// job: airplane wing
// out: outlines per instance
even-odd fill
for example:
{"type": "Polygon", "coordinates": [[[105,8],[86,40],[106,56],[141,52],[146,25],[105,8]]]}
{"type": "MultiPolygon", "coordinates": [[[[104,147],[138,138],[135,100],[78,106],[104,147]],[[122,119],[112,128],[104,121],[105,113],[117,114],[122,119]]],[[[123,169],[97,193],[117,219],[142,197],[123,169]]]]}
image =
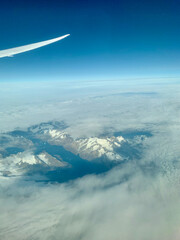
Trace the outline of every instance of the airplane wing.
{"type": "Polygon", "coordinates": [[[36,43],[31,44],[18,47],[12,48],[5,50],[1,50],[0,53],[0,58],[7,57],[11,57],[17,54],[29,51],[45,46],[61,40],[61,39],[65,38],[71,34],[67,34],[65,35],[64,35],[60,37],[49,40],[44,41],[36,43]]]}

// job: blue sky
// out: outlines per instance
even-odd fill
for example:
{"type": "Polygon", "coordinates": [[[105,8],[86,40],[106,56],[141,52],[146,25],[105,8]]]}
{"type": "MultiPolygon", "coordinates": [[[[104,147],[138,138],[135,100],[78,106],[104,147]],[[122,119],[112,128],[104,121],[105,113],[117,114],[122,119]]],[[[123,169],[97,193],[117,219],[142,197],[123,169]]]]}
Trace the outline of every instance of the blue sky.
{"type": "Polygon", "coordinates": [[[82,79],[86,80],[97,79],[111,79],[145,77],[180,77],[180,6],[179,1],[162,0],[140,1],[133,0],[89,1],[37,1],[22,2],[24,1],[7,1],[1,4],[0,13],[0,30],[1,34],[0,43],[0,49],[5,49],[50,39],[69,33],[72,35],[61,41],[34,51],[18,55],[13,58],[5,58],[0,60],[0,81],[15,80],[73,80],[82,79]]]}

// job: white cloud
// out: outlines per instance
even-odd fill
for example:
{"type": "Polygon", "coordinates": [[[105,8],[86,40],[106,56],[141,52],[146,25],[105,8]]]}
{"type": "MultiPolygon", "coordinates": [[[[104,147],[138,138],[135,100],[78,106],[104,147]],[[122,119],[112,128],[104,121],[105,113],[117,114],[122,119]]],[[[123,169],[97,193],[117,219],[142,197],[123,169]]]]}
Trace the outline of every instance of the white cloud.
{"type": "Polygon", "coordinates": [[[144,175],[137,168],[130,165],[124,169],[118,168],[107,174],[102,176],[87,176],[71,184],[61,185],[51,185],[42,187],[30,184],[25,186],[13,185],[11,191],[8,189],[7,195],[1,198],[1,217],[0,236],[4,239],[74,239],[96,239],[98,240],[105,239],[150,240],[168,239],[176,240],[179,233],[180,208],[179,203],[179,194],[176,189],[177,185],[173,187],[166,177],[159,175],[155,177],[144,175]],[[133,171],[133,176],[127,181],[120,183],[127,174],[132,174],[133,171]]]}
{"type": "MultiPolygon", "coordinates": [[[[152,92],[156,89],[157,95],[129,94],[111,95],[120,92],[125,87],[115,82],[109,90],[105,87],[102,91],[98,86],[91,86],[83,94],[79,89],[85,89],[79,86],[77,91],[68,86],[61,91],[61,84],[49,89],[51,96],[54,91],[53,100],[46,95],[48,87],[44,87],[38,99],[35,92],[32,102],[32,89],[28,100],[26,92],[23,93],[24,102],[20,105],[8,106],[7,111],[3,116],[3,129],[7,126],[4,121],[9,124],[12,120],[12,113],[17,113],[17,109],[22,109],[21,114],[15,115],[15,125],[22,126],[53,119],[65,120],[69,125],[68,131],[77,136],[86,135],[95,135],[103,132],[107,129],[121,131],[129,128],[134,129],[143,128],[153,132],[154,136],[148,139],[142,159],[116,168],[105,174],[97,176],[95,175],[87,176],[67,184],[40,184],[26,181],[20,178],[14,179],[10,178],[7,182],[2,178],[0,192],[0,238],[9,240],[13,239],[32,239],[93,240],[119,239],[132,240],[178,240],[180,236],[179,226],[180,218],[180,194],[179,189],[180,177],[180,154],[179,101],[179,91],[176,85],[142,86],[126,86],[127,92],[139,90],[152,92]],[[68,94],[62,96],[63,91],[68,94]]],[[[10,97],[15,96],[15,89],[10,97]]]]}
{"type": "Polygon", "coordinates": [[[169,86],[150,84],[147,83],[143,85],[142,82],[129,84],[128,82],[115,81],[109,82],[96,82],[92,84],[84,82],[55,82],[49,83],[45,82],[9,83],[0,83],[0,102],[4,102],[0,107],[1,118],[0,119],[0,131],[8,131],[18,127],[27,127],[31,125],[52,120],[64,120],[70,127],[68,130],[70,134],[77,136],[90,136],[99,134],[106,129],[112,128],[116,131],[132,128],[153,128],[157,129],[156,125],[165,124],[172,120],[172,114],[178,115],[177,108],[176,99],[179,95],[178,89],[176,85],[171,86],[172,90],[169,94],[169,86]],[[158,94],[142,94],[142,92],[149,93],[154,92],[158,94]]]}

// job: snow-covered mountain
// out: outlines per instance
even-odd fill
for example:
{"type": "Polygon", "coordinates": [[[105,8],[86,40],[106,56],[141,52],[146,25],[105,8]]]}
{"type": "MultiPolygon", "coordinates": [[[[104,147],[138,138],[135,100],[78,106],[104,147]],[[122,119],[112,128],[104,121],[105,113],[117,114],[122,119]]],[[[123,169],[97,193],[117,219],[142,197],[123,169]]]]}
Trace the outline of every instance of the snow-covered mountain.
{"type": "Polygon", "coordinates": [[[114,161],[119,161],[123,160],[122,156],[120,154],[116,153],[116,149],[121,147],[121,144],[126,141],[122,136],[114,137],[115,136],[109,137],[100,137],[80,138],[74,139],[68,134],[64,131],[63,131],[56,129],[48,129],[50,130],[45,129],[39,136],[40,137],[48,142],[53,145],[57,145],[62,146],[67,150],[75,154],[80,156],[82,158],[88,160],[92,160],[97,159],[103,157],[109,160],[114,161]]]}
{"type": "Polygon", "coordinates": [[[145,132],[143,136],[143,131],[122,135],[117,133],[100,136],[96,136],[80,138],[74,138],[68,133],[66,125],[62,122],[48,122],[33,126],[24,131],[18,130],[0,135],[0,176],[10,176],[25,175],[29,173],[43,172],[43,173],[56,170],[57,169],[68,171],[67,168],[69,169],[74,167],[77,171],[81,171],[81,164],[84,164],[89,167],[93,164],[101,164],[101,167],[112,166],[126,160],[136,159],[139,158],[140,154],[148,136],[145,132]],[[80,170],[77,169],[79,165],[80,170]],[[88,162],[91,165],[87,165],[88,162]]]}
{"type": "Polygon", "coordinates": [[[13,176],[21,175],[27,172],[27,169],[30,167],[40,166],[46,168],[46,167],[51,168],[53,168],[64,167],[68,165],[67,163],[52,156],[46,152],[42,152],[36,155],[32,152],[24,151],[25,152],[20,152],[16,154],[12,154],[9,156],[4,158],[0,155],[0,175],[8,176],[15,175],[13,176]]]}
{"type": "Polygon", "coordinates": [[[95,158],[100,158],[104,156],[108,159],[114,161],[123,159],[122,156],[121,156],[115,152],[115,149],[121,147],[121,143],[126,141],[125,140],[122,136],[118,136],[120,137],[113,137],[101,138],[93,137],[85,139],[80,139],[76,140],[77,149],[78,153],[82,158],[86,158],[87,160],[91,160],[95,158]]]}

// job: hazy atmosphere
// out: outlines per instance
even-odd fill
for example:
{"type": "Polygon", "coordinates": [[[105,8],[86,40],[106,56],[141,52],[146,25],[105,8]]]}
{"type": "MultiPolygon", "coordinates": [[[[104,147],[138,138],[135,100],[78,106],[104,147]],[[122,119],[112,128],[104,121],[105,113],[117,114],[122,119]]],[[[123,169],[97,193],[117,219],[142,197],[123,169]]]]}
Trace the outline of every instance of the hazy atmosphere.
{"type": "Polygon", "coordinates": [[[179,82],[180,70],[179,64],[180,60],[179,30],[180,16],[178,1],[125,1],[63,1],[9,2],[3,3],[0,9],[0,51],[8,50],[7,57],[0,58],[0,239],[9,240],[47,240],[51,239],[74,240],[161,240],[179,240],[180,236],[180,129],[180,86],[179,82]],[[39,49],[41,42],[58,38],[67,34],[71,35],[39,49]],[[15,55],[17,47],[29,48],[29,43],[39,47],[27,52],[22,51],[15,55]],[[15,53],[10,49],[15,47],[15,53]]]}

